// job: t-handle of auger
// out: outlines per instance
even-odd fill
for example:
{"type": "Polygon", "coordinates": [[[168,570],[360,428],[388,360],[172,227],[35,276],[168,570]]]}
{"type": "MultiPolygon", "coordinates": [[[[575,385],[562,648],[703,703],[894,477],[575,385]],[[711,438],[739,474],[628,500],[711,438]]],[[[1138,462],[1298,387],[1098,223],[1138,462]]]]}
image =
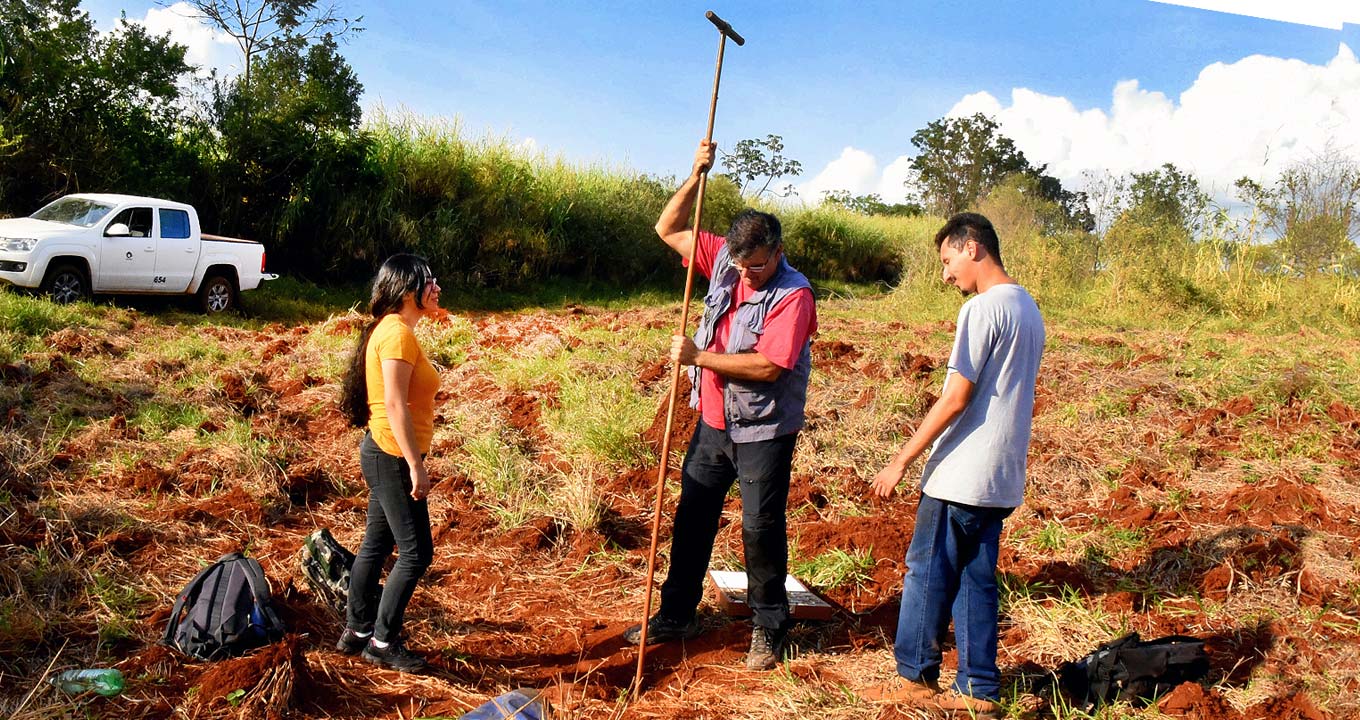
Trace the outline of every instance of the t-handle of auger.
{"type": "MultiPolygon", "coordinates": [[[[645,589],[645,598],[640,631],[637,667],[632,690],[635,697],[641,694],[647,644],[648,623],[650,619],[657,550],[661,521],[665,478],[669,463],[670,443],[674,422],[681,368],[679,363],[672,363],[670,388],[667,413],[661,445],[655,493],[655,503],[645,589]]],[[[692,230],[693,238],[688,259],[679,335],[686,334],[694,278],[695,254],[699,238],[708,170],[704,170],[699,177],[692,230]]],[[[726,41],[729,37],[741,47],[746,41],[725,21],[709,10],[705,15],[720,31],[713,88],[704,142],[711,145],[726,41]]]]}
{"type": "Polygon", "coordinates": [[[707,11],[705,15],[719,30],[722,34],[730,38],[739,46],[743,46],[745,42],[744,38],[733,29],[730,24],[723,20],[712,11],[707,11]]]}

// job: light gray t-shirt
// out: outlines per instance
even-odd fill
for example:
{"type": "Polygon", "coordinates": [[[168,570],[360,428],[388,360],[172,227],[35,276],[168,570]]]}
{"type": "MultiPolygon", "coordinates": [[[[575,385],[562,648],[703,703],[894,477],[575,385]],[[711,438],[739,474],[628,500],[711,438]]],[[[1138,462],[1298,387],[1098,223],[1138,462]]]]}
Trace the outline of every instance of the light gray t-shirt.
{"type": "Polygon", "coordinates": [[[946,388],[956,372],[975,384],[968,406],[936,440],[924,469],[921,492],[934,498],[985,507],[1018,507],[1023,500],[1037,374],[1046,337],[1042,317],[1033,298],[1018,284],[1003,284],[992,287],[967,301],[958,314],[956,339],[948,364],[946,388]]]}

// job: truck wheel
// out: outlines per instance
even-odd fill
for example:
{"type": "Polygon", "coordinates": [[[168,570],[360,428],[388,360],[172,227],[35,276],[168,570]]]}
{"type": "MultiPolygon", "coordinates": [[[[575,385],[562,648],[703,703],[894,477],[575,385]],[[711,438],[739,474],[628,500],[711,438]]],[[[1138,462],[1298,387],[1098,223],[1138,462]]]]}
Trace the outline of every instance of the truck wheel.
{"type": "Polygon", "coordinates": [[[90,285],[83,270],[77,265],[69,263],[60,263],[49,269],[40,288],[40,292],[48,297],[54,302],[60,304],[66,304],[90,298],[90,285]]]}
{"type": "Polygon", "coordinates": [[[203,312],[208,315],[220,314],[236,307],[237,301],[237,289],[233,280],[225,275],[214,274],[206,277],[199,289],[198,294],[199,303],[203,312]]]}

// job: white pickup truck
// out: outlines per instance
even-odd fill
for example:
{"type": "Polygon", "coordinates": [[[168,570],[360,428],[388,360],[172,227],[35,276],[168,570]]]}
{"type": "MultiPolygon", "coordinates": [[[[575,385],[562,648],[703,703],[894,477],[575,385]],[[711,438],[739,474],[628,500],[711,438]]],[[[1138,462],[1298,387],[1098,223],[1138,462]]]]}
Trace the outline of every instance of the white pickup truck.
{"type": "Polygon", "coordinates": [[[191,205],[161,199],[114,194],[74,194],[53,201],[27,218],[0,219],[0,282],[38,290],[61,304],[87,298],[94,293],[165,294],[195,295],[204,313],[215,314],[237,307],[239,291],[256,289],[261,282],[278,276],[264,273],[265,251],[259,242],[202,234],[197,213],[191,205]]]}

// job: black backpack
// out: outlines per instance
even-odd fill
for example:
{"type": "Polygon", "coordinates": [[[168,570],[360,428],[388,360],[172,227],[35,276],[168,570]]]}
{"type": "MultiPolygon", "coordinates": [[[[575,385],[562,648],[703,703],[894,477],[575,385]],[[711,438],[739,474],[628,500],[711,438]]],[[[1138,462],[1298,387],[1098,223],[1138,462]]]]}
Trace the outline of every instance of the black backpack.
{"type": "Polygon", "coordinates": [[[235,552],[225,555],[198,573],[178,595],[169,618],[162,642],[188,655],[205,660],[213,660],[234,656],[281,638],[286,629],[272,607],[269,584],[258,561],[235,552]]]}
{"type": "Polygon", "coordinates": [[[1190,636],[1172,635],[1144,642],[1136,632],[1098,646],[1096,651],[1077,661],[1063,663],[1058,672],[1060,685],[1085,711],[1115,701],[1143,702],[1169,692],[1183,682],[1199,680],[1207,674],[1209,665],[1203,641],[1190,636]]]}
{"type": "Polygon", "coordinates": [[[351,570],[355,556],[335,539],[327,528],[323,528],[315,531],[305,538],[299,554],[302,573],[308,584],[322,601],[335,610],[343,614],[346,608],[351,570]]]}

